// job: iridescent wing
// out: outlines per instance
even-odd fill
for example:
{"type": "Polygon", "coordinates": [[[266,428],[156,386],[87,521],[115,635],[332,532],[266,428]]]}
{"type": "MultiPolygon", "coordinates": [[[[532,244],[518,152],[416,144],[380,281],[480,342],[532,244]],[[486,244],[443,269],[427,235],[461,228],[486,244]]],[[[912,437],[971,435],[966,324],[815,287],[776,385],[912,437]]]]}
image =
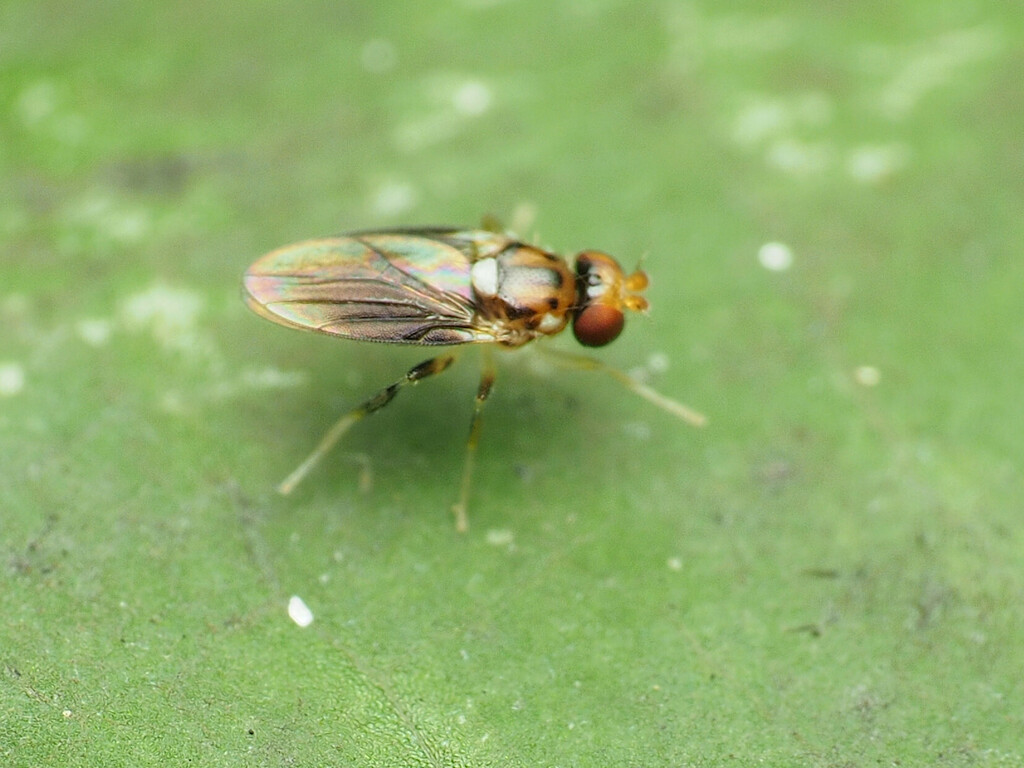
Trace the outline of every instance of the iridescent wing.
{"type": "Polygon", "coordinates": [[[426,229],[383,232],[360,232],[342,236],[310,240],[278,249],[257,260],[245,274],[244,286],[246,302],[258,314],[279,324],[360,340],[421,345],[444,345],[496,341],[493,330],[476,318],[470,275],[471,263],[482,255],[497,253],[512,241],[502,235],[478,230],[426,229]]]}

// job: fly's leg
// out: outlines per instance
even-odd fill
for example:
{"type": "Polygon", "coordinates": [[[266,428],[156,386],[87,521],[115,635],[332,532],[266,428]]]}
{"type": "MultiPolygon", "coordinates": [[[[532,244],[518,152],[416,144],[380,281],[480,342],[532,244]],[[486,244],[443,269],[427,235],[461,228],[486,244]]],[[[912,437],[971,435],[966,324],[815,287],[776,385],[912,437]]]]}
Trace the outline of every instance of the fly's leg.
{"type": "Polygon", "coordinates": [[[546,348],[542,345],[536,345],[538,349],[559,365],[580,370],[589,370],[602,372],[608,375],[636,394],[658,407],[696,427],[703,427],[708,419],[702,414],[685,405],[665,396],[621,371],[595,358],[546,348]]]}
{"type": "Polygon", "coordinates": [[[483,215],[481,223],[481,229],[493,233],[500,234],[504,234],[505,230],[500,219],[494,213],[488,213],[483,215]]]}
{"type": "Polygon", "coordinates": [[[277,486],[278,493],[288,495],[308,473],[352,426],[358,421],[387,405],[404,386],[416,383],[422,379],[442,372],[454,362],[454,356],[440,356],[421,363],[409,370],[402,378],[381,390],[363,403],[342,416],[327,432],[313,451],[288,477],[277,486]]]}
{"type": "Polygon", "coordinates": [[[456,529],[459,533],[468,531],[468,520],[466,512],[472,475],[481,427],[481,416],[484,405],[492,389],[496,374],[490,349],[484,347],[482,351],[482,373],[474,404],[459,496],[458,500],[453,506],[456,529]]]}

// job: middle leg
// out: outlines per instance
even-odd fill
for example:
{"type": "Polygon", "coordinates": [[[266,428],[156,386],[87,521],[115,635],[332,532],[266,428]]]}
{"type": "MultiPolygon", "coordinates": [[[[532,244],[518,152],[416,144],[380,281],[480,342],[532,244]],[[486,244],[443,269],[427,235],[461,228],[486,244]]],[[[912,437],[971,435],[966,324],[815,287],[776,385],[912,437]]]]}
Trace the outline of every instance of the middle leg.
{"type": "Polygon", "coordinates": [[[453,506],[456,528],[460,533],[468,531],[468,520],[466,512],[473,471],[481,427],[481,416],[484,404],[489,396],[496,376],[491,349],[484,346],[481,350],[482,368],[481,377],[474,404],[460,490],[459,498],[453,506]]]}

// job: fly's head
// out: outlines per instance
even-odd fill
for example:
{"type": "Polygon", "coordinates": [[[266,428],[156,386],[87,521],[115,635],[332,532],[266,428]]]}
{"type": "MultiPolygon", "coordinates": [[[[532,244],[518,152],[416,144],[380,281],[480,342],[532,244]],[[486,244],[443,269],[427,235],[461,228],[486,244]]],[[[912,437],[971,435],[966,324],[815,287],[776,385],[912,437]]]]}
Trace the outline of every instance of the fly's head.
{"type": "Polygon", "coordinates": [[[641,269],[627,275],[614,258],[600,251],[582,251],[576,258],[576,274],[577,302],[573,323],[574,336],[582,345],[590,347],[604,346],[618,337],[624,327],[624,311],[646,311],[649,302],[640,294],[648,285],[648,277],[641,269]]]}

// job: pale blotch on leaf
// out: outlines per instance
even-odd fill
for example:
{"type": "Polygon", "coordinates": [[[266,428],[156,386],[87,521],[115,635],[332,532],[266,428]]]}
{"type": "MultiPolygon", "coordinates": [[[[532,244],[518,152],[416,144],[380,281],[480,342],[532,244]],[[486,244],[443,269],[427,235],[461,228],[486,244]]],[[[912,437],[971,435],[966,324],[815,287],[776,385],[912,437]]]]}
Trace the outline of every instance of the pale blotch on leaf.
{"type": "Polygon", "coordinates": [[[102,318],[85,318],[78,321],[75,326],[76,333],[81,340],[90,346],[95,347],[101,347],[108,343],[112,332],[112,325],[109,320],[102,318]]]}
{"type": "Polygon", "coordinates": [[[397,65],[397,53],[395,47],[389,40],[381,38],[370,39],[365,43],[361,52],[361,64],[366,71],[375,74],[382,74],[392,70],[397,65]]]}
{"type": "Polygon", "coordinates": [[[866,184],[878,184],[892,177],[905,167],[908,161],[909,152],[904,146],[895,145],[864,146],[856,148],[850,152],[847,161],[847,171],[855,181],[866,184]]]}
{"type": "Polygon", "coordinates": [[[308,627],[314,621],[314,616],[311,610],[301,598],[297,596],[293,596],[289,598],[288,607],[288,614],[291,620],[297,625],[302,628],[308,627]]]}
{"type": "Polygon", "coordinates": [[[511,546],[514,542],[514,532],[509,529],[489,529],[486,534],[486,541],[489,545],[497,547],[511,546]]]}
{"type": "Polygon", "coordinates": [[[397,216],[408,212],[418,203],[419,195],[415,187],[410,183],[398,181],[393,181],[385,183],[378,187],[373,196],[372,205],[374,213],[383,216],[397,216]]]}
{"type": "Polygon", "coordinates": [[[778,272],[787,270],[792,266],[793,260],[793,254],[789,246],[779,242],[771,242],[763,244],[758,252],[758,260],[762,267],[769,270],[778,272]]]}
{"type": "Polygon", "coordinates": [[[490,108],[493,98],[490,88],[480,81],[470,80],[458,87],[453,94],[452,102],[457,112],[466,116],[476,116],[484,113],[490,108]]]}
{"type": "Polygon", "coordinates": [[[12,397],[18,394],[24,389],[26,380],[24,367],[19,363],[10,361],[8,362],[0,362],[0,397],[12,397]]]}
{"type": "Polygon", "coordinates": [[[881,374],[879,369],[873,366],[860,366],[854,370],[854,380],[859,384],[866,387],[873,387],[878,385],[881,380],[881,374]]]}

